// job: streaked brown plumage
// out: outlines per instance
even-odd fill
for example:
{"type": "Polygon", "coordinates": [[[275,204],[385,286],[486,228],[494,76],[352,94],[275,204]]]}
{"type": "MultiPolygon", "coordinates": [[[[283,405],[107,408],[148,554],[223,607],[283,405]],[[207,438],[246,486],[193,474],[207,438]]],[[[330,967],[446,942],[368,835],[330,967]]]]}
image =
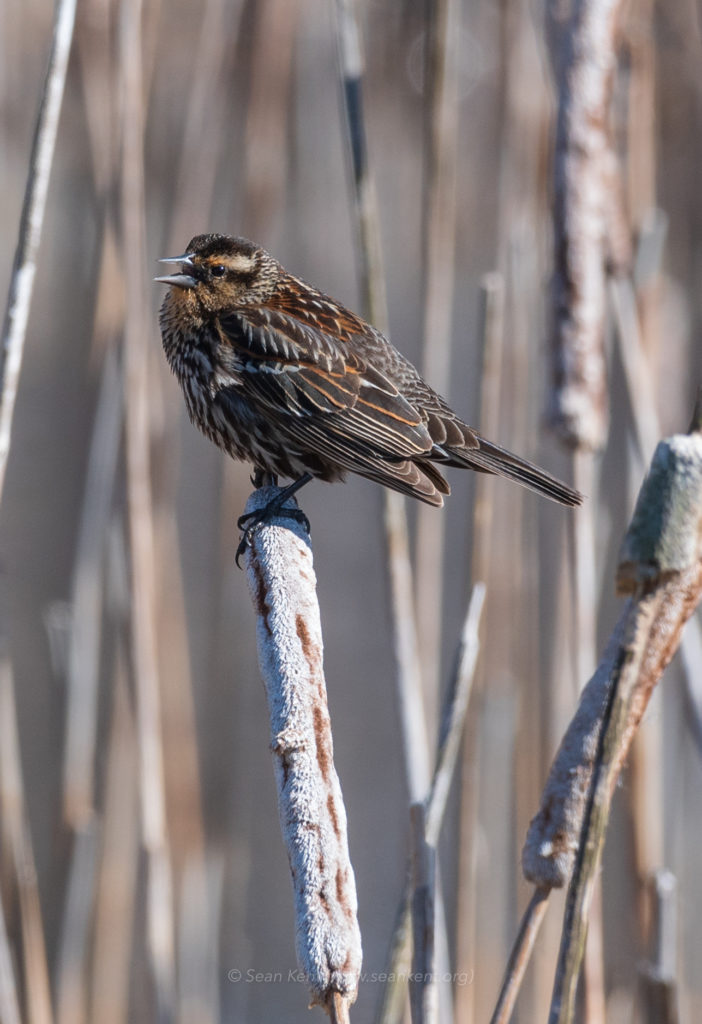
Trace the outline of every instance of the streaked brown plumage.
{"type": "Polygon", "coordinates": [[[181,272],[156,279],[171,286],[161,308],[160,323],[165,354],[181,384],[192,422],[234,458],[250,461],[258,471],[295,479],[307,474],[329,481],[341,480],[349,470],[438,507],[450,490],[440,466],[464,467],[508,477],[564,505],[580,504],[580,495],[548,473],[487,440],[463,422],[380,332],[332,299],[287,272],[271,255],[247,240],[221,235],[203,235],[193,238],[183,256],[164,261],[181,264],[181,272]]]}

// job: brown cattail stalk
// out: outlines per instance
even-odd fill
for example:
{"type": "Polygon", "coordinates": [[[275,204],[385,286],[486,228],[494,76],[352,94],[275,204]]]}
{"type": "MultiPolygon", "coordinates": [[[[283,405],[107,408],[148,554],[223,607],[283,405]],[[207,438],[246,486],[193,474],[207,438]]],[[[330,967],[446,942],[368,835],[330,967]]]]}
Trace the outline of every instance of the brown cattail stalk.
{"type": "Polygon", "coordinates": [[[609,127],[609,108],[616,65],[615,39],[621,0],[578,0],[568,27],[563,31],[559,47],[558,90],[559,100],[554,161],[555,197],[554,223],[553,330],[554,384],[551,400],[551,418],[556,431],[572,447],[599,449],[605,441],[608,423],[608,405],[604,340],[607,260],[610,254],[608,228],[614,208],[619,209],[613,198],[616,174],[612,170],[613,155],[609,127]]]}
{"type": "Polygon", "coordinates": [[[680,643],[683,626],[702,598],[702,438],[698,422],[692,435],[676,435],[658,445],[621,550],[617,581],[619,591],[631,594],[624,613],[623,636],[617,647],[611,688],[604,711],[579,844],[577,863],[569,891],[562,940],[550,1017],[551,1024],[565,1024],[573,1019],[576,985],[584,949],[592,887],[599,865],[613,791],[633,738],[655,686],[680,643]]]}
{"type": "MultiPolygon", "coordinates": [[[[628,228],[620,177],[609,120],[616,65],[616,37],[622,0],[576,0],[570,20],[561,36],[555,57],[558,81],[558,110],[554,162],[554,268],[552,284],[553,320],[552,340],[554,384],[551,396],[551,422],[562,440],[574,449],[574,483],[593,499],[596,491],[592,452],[605,446],[609,419],[605,334],[608,270],[624,268],[630,257],[628,228]]],[[[575,661],[578,678],[584,678],[595,657],[594,516],[592,501],[574,521],[575,661]]],[[[588,1012],[594,1023],[605,1018],[601,963],[601,924],[597,915],[593,915],[592,940],[588,948],[587,987],[588,1012]]]]}
{"type": "MultiPolygon", "coordinates": [[[[697,428],[689,435],[677,435],[659,444],[622,546],[617,577],[618,589],[629,596],[597,670],[584,690],[575,715],[565,735],[544,788],[540,809],[530,826],[522,857],[524,875],[537,886],[528,917],[535,901],[545,900],[551,888],[563,886],[571,879],[550,1019],[551,1024],[568,1024],[572,1021],[576,984],[584,952],[587,920],[614,788],[633,739],[656,683],[679,645],[683,626],[702,597],[702,433],[697,428]]],[[[514,1003],[525,964],[521,932],[508,966],[493,1022],[506,1020],[514,1003]]]]}
{"type": "Polygon", "coordinates": [[[565,886],[571,876],[580,841],[580,836],[592,775],[596,761],[603,720],[626,631],[626,626],[631,610],[627,602],[596,671],[584,689],[575,714],[562,740],[542,793],[539,811],[531,822],[522,853],[522,866],[525,877],[538,886],[552,888],[565,886]]]}

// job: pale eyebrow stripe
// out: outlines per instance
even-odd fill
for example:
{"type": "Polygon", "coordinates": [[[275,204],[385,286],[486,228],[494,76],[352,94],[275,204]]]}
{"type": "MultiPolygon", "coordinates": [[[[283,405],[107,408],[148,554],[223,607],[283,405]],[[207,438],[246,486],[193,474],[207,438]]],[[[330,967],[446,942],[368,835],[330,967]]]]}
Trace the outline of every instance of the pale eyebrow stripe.
{"type": "Polygon", "coordinates": [[[244,254],[234,254],[236,255],[210,259],[210,263],[221,263],[232,271],[245,273],[254,270],[255,262],[253,258],[244,254]]]}

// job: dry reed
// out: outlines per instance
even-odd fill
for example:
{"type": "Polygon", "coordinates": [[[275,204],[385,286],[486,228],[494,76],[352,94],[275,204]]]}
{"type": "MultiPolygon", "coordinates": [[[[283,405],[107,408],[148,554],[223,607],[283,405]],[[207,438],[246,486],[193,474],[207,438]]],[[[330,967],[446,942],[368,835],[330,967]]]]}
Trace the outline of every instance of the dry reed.
{"type": "MultiPolygon", "coordinates": [[[[379,5],[365,2],[141,4],[133,0],[90,0],[76,10],[75,52],[69,56],[72,3],[56,5],[65,30],[50,121],[39,180],[27,171],[53,12],[10,0],[0,43],[0,147],[4,184],[0,273],[10,296],[4,336],[0,547],[4,584],[0,768],[0,1015],[9,1022],[303,1020],[309,1016],[294,967],[293,918],[265,747],[266,728],[245,585],[231,558],[248,479],[192,432],[159,351],[150,261],[180,252],[191,234],[210,229],[252,234],[297,272],[366,314],[399,345],[482,431],[567,475],[570,461],[538,433],[547,380],[547,280],[554,266],[572,277],[576,253],[596,254],[596,304],[588,312],[596,362],[585,433],[604,453],[575,460],[592,511],[573,542],[578,570],[568,562],[565,516],[493,480],[454,476],[446,510],[405,516],[400,499],[389,497],[385,547],[379,491],[356,479],[337,489],[311,484],[305,504],[313,522],[337,763],[344,785],[364,944],[364,970],[353,1015],[400,1020],[407,1000],[409,805],[424,802],[425,829],[416,833],[417,903],[434,923],[414,956],[432,978],[413,989],[414,1004],[447,1020],[489,1020],[521,911],[532,896],[518,876],[518,851],[553,752],[616,611],[608,586],[614,549],[657,438],[683,429],[700,375],[698,267],[698,29],[689,6],[675,0],[662,10],[643,0],[621,12],[616,38],[607,28],[596,110],[571,90],[559,4],[379,5]],[[471,577],[488,585],[475,693],[438,693],[442,666],[455,646],[471,577]],[[604,161],[565,132],[564,101],[595,118],[604,161]],[[431,798],[432,729],[442,706],[453,708],[452,729],[439,735],[446,769],[431,798]],[[556,209],[563,248],[551,253],[554,171],[572,186],[556,209]],[[588,198],[576,185],[597,178],[595,236],[583,222],[588,198]],[[10,260],[16,249],[29,267],[19,305],[10,260]],[[53,658],[43,625],[58,604],[72,611],[52,633],[53,658]],[[339,50],[348,124],[335,106],[339,50]],[[387,954],[397,904],[401,909],[396,961],[387,954]],[[463,715],[467,723],[464,764],[454,770],[463,715]]],[[[681,687],[666,686],[629,772],[605,859],[601,940],[608,969],[597,997],[602,1005],[639,989],[659,1006],[695,1020],[702,1008],[693,950],[702,918],[696,868],[700,837],[700,625],[694,615],[682,636],[681,687]],[[672,961],[648,933],[645,879],[663,866],[676,876],[683,943],[672,961]]],[[[561,927],[552,912],[541,927],[538,960],[522,979],[520,1010],[527,1019],[546,1019],[561,927]]],[[[587,42],[587,15],[620,6],[580,2],[574,27],[587,42]]]]}

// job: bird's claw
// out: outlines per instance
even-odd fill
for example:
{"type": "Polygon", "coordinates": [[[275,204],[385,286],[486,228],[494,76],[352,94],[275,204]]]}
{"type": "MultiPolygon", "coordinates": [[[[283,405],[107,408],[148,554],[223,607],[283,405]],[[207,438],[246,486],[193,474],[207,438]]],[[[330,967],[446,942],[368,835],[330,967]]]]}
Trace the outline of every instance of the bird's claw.
{"type": "Polygon", "coordinates": [[[266,486],[277,486],[277,476],[274,474],[256,467],[250,477],[250,481],[253,487],[257,489],[266,486]]]}
{"type": "Polygon", "coordinates": [[[309,535],[311,531],[309,519],[302,509],[282,506],[275,500],[262,508],[242,515],[237,522],[237,526],[242,534],[235,556],[235,562],[238,568],[242,568],[240,560],[257,529],[274,517],[287,518],[302,524],[309,535]]]}
{"type": "Polygon", "coordinates": [[[238,527],[242,532],[235,556],[235,563],[238,569],[243,569],[240,560],[246,549],[250,544],[252,535],[255,527],[250,527],[243,529],[241,525],[241,517],[237,524],[238,527]]]}

